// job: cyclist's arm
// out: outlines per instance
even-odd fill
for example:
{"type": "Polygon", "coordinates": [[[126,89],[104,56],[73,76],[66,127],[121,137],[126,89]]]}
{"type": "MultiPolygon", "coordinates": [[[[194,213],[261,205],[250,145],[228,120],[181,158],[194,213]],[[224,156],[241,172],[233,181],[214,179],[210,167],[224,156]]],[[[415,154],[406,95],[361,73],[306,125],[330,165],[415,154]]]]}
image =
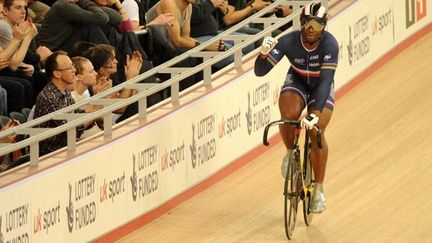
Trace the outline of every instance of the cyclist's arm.
{"type": "Polygon", "coordinates": [[[267,74],[283,57],[285,53],[282,48],[284,46],[288,46],[282,43],[284,42],[281,38],[274,48],[270,52],[268,55],[264,55],[260,54],[257,57],[255,62],[254,71],[256,76],[263,76],[267,74]]]}
{"type": "Polygon", "coordinates": [[[327,51],[323,52],[325,53],[322,57],[321,63],[320,78],[317,88],[313,91],[314,97],[318,97],[312,108],[314,110],[322,111],[328,98],[329,97],[334,80],[335,70],[336,72],[338,53],[338,49],[337,45],[335,46],[330,46],[327,51]],[[314,94],[318,93],[317,95],[314,94]]]}

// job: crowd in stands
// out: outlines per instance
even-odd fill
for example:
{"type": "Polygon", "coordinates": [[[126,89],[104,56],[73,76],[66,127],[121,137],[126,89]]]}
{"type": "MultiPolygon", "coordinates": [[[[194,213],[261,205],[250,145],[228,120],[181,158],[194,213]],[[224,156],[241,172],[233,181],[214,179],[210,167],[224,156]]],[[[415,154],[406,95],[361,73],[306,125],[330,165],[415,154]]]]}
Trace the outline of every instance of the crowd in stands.
{"type": "MultiPolygon", "coordinates": [[[[17,0],[0,0],[0,126],[3,131],[31,119],[40,117],[85,99],[139,75],[209,40],[220,33],[269,5],[271,1],[257,0],[122,0],[61,0],[53,1],[17,0]],[[20,121],[13,114],[23,114],[25,118],[20,121]],[[141,30],[146,30],[145,34],[136,34],[141,30]]],[[[63,133],[40,142],[40,155],[44,155],[66,146],[67,136],[63,133]]],[[[103,129],[102,119],[97,119],[77,127],[77,138],[89,137],[103,129]]],[[[132,116],[139,111],[136,103],[113,112],[113,122],[119,122],[132,116]]],[[[234,42],[220,40],[209,45],[205,50],[222,52],[232,47],[234,42]]],[[[25,155],[25,151],[20,151],[24,153],[0,157],[0,172],[9,168],[20,155],[25,155]]],[[[137,90],[125,89],[107,98],[119,99],[131,97],[136,94],[137,90]]],[[[250,25],[239,30],[237,34],[255,34],[261,31],[264,26],[250,25]]],[[[202,79],[201,73],[181,82],[181,90],[189,87],[202,79]]],[[[189,58],[176,65],[193,67],[203,60],[197,58],[189,58]]],[[[170,77],[159,74],[141,81],[149,83],[162,82],[170,77]]],[[[43,128],[56,127],[65,123],[65,120],[52,120],[39,125],[43,128]]],[[[161,93],[148,97],[148,105],[156,104],[166,97],[161,93]]],[[[280,6],[275,15],[282,17],[291,14],[291,9],[287,6],[280,6]]],[[[232,56],[211,67],[215,72],[234,60],[232,56]]],[[[102,107],[95,105],[90,105],[74,112],[94,112],[102,107]]],[[[17,135],[2,139],[1,143],[10,143],[18,140],[17,135]]],[[[252,45],[242,51],[246,53],[254,49],[252,45]]]]}

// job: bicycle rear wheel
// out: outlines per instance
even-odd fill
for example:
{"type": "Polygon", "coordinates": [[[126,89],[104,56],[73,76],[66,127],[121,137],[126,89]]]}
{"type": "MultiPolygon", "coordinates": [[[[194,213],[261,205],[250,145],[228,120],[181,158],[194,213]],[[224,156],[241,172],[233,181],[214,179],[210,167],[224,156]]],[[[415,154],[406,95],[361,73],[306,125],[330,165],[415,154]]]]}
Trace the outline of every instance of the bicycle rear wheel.
{"type": "Polygon", "coordinates": [[[309,142],[309,138],[307,134],[306,136],[304,149],[303,172],[303,178],[306,188],[307,188],[306,195],[304,195],[303,206],[303,212],[305,224],[308,226],[311,224],[313,218],[313,214],[309,211],[312,200],[312,195],[314,188],[315,177],[314,174],[310,158],[311,152],[311,143],[309,142]]]}
{"type": "Polygon", "coordinates": [[[299,200],[299,186],[301,186],[301,176],[299,163],[297,159],[299,154],[299,149],[294,149],[289,156],[289,160],[287,168],[288,168],[287,176],[285,180],[284,193],[284,199],[285,203],[284,207],[285,225],[285,232],[288,239],[291,239],[295,228],[297,212],[299,200]]]}

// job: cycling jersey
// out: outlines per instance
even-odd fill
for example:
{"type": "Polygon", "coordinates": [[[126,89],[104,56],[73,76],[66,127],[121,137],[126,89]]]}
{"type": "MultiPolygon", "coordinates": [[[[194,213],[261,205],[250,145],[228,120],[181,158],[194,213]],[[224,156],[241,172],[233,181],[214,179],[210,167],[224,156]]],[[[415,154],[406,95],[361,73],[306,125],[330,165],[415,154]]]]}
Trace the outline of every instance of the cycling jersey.
{"type": "Polygon", "coordinates": [[[287,77],[280,93],[290,91],[299,93],[302,97],[306,105],[310,105],[314,109],[321,111],[329,102],[331,110],[333,107],[334,76],[337,64],[339,47],[337,42],[333,35],[323,30],[320,42],[316,48],[312,50],[306,49],[302,42],[301,31],[297,30],[289,33],[279,38],[277,45],[272,50],[265,59],[258,56],[255,63],[255,74],[258,76],[263,76],[269,72],[285,55],[291,64],[287,74],[287,77]]]}

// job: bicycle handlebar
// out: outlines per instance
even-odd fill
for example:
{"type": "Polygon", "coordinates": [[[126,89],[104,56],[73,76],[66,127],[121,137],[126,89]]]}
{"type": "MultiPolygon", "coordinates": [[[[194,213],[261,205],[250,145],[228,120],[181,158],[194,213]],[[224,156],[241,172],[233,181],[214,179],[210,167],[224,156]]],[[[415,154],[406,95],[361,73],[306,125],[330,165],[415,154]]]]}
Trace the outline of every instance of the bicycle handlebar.
{"type": "MultiPolygon", "coordinates": [[[[268,135],[269,128],[275,125],[279,125],[283,124],[292,125],[296,127],[297,128],[301,128],[301,121],[297,120],[292,120],[280,119],[282,120],[278,120],[271,122],[265,127],[263,137],[263,144],[266,146],[270,145],[269,144],[267,137],[268,135]]],[[[321,130],[318,125],[314,125],[314,128],[317,132],[317,142],[318,146],[321,150],[322,147],[321,138],[321,130]]]]}

